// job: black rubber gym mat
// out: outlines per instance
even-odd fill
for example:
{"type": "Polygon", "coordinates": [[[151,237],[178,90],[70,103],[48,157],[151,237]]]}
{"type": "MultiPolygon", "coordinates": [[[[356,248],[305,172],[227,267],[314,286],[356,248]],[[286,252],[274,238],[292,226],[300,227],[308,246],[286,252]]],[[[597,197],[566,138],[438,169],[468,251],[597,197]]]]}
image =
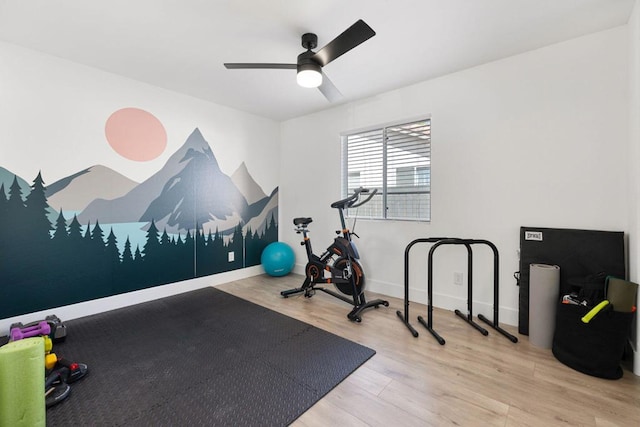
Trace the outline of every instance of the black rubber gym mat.
{"type": "Polygon", "coordinates": [[[128,426],[132,425],[175,426],[283,426],[291,423],[374,354],[374,350],[213,288],[203,289],[66,322],[67,335],[66,342],[54,345],[53,352],[60,357],[87,364],[90,372],[85,378],[71,385],[71,395],[63,402],[47,410],[47,426],[128,426]]]}

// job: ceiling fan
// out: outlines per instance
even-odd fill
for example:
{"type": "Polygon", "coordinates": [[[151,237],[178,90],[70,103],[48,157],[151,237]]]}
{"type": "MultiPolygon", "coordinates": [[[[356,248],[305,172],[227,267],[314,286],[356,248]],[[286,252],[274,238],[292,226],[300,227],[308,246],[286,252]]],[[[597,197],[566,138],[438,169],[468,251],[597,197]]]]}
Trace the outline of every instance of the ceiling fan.
{"type": "Polygon", "coordinates": [[[297,69],[297,81],[300,86],[313,88],[317,87],[324,96],[331,102],[339,101],[342,96],[338,90],[322,71],[322,67],[326,65],[375,35],[375,31],[362,20],[359,20],[318,51],[311,51],[317,47],[317,35],[312,33],[306,33],[302,35],[302,46],[308,50],[298,55],[296,64],[270,63],[223,63],[227,69],[297,69]]]}

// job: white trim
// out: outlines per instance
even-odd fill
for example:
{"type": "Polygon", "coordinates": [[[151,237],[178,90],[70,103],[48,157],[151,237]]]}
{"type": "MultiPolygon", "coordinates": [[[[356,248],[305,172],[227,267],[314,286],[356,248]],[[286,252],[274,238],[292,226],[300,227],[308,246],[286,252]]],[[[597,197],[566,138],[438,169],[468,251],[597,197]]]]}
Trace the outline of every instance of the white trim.
{"type": "Polygon", "coordinates": [[[401,125],[420,121],[425,120],[431,120],[431,114],[427,114],[411,118],[391,121],[386,123],[372,125],[356,129],[344,131],[340,133],[341,140],[342,142],[342,138],[356,133],[360,133],[388,127],[401,125]]]}

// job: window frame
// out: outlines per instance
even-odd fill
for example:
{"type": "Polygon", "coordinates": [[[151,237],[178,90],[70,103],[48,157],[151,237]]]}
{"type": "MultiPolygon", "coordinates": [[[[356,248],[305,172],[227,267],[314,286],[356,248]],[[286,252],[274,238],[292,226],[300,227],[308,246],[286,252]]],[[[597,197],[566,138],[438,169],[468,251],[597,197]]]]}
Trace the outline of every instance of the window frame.
{"type": "Polygon", "coordinates": [[[431,130],[432,122],[432,114],[427,114],[416,117],[389,122],[346,131],[340,133],[341,149],[341,191],[342,197],[348,197],[350,175],[358,174],[358,179],[361,180],[361,172],[349,168],[348,150],[349,146],[349,138],[359,134],[380,132],[382,143],[382,161],[379,179],[381,183],[379,190],[382,203],[381,216],[361,216],[354,210],[345,211],[346,216],[366,220],[403,221],[430,223],[432,218],[431,198],[432,158],[431,148],[432,140],[431,130]],[[402,194],[389,191],[389,158],[388,154],[389,148],[387,144],[389,139],[387,133],[388,128],[411,125],[418,122],[428,122],[428,141],[425,150],[428,154],[427,166],[420,164],[408,165],[394,168],[397,169],[414,167],[414,185],[418,188],[420,179],[419,171],[425,169],[429,172],[423,172],[423,176],[427,184],[425,183],[426,191],[417,195],[426,195],[426,216],[420,217],[389,217],[389,194],[402,194]]]}

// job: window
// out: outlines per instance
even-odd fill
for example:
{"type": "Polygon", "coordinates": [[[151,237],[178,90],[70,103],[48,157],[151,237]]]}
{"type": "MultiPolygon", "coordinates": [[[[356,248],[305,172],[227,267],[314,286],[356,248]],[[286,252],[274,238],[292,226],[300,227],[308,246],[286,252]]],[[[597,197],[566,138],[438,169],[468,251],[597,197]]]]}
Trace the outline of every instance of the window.
{"type": "Polygon", "coordinates": [[[431,159],[430,147],[431,141],[431,122],[428,118],[405,123],[391,125],[347,133],[342,136],[342,193],[345,198],[357,187],[375,188],[379,191],[370,202],[356,209],[350,209],[346,214],[360,218],[430,221],[431,159]]]}

